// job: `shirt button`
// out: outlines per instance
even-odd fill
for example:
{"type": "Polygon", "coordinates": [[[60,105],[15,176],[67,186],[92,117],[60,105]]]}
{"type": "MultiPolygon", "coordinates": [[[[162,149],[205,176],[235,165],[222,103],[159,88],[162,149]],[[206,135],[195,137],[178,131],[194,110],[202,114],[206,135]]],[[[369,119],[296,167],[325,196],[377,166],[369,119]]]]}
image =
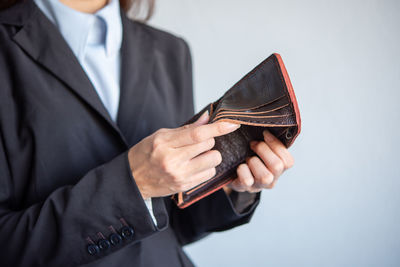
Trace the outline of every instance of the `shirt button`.
{"type": "Polygon", "coordinates": [[[132,227],[128,226],[123,226],[125,227],[122,227],[120,231],[121,231],[121,234],[123,238],[127,239],[131,239],[133,237],[134,233],[134,231],[132,227]]]}
{"type": "Polygon", "coordinates": [[[94,255],[98,254],[100,250],[98,246],[94,244],[90,244],[87,246],[87,250],[90,255],[94,255]]]}
{"type": "Polygon", "coordinates": [[[118,234],[116,233],[114,233],[110,235],[109,238],[110,241],[112,245],[116,245],[120,243],[122,241],[122,237],[118,234]]]}
{"type": "Polygon", "coordinates": [[[106,250],[110,247],[110,243],[109,241],[105,239],[102,239],[98,241],[98,246],[100,249],[101,250],[106,250]]]}

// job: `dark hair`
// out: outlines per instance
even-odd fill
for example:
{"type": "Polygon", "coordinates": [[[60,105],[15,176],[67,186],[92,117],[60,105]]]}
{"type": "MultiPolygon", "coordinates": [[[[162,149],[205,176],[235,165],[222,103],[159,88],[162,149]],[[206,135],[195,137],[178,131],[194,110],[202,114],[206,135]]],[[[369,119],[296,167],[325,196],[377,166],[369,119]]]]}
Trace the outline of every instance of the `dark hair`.
{"type": "MultiPolygon", "coordinates": [[[[153,15],[155,3],[155,0],[119,0],[121,8],[127,12],[129,11],[132,15],[135,18],[142,21],[148,21],[151,17],[153,15]]],[[[33,1],[31,0],[0,0],[0,10],[7,8],[20,1],[33,1]]]]}
{"type": "Polygon", "coordinates": [[[132,14],[133,18],[143,21],[148,21],[152,16],[154,12],[155,4],[155,0],[119,0],[121,8],[125,10],[125,12],[129,12],[128,11],[132,14]]]}

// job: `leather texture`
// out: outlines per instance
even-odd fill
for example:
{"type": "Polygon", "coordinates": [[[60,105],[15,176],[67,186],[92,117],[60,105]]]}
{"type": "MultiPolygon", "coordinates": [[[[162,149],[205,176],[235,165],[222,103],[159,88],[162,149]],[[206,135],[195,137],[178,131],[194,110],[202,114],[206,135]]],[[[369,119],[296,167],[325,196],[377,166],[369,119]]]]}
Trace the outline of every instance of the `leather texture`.
{"type": "Polygon", "coordinates": [[[208,109],[210,116],[209,124],[218,121],[226,121],[241,124],[240,128],[232,133],[215,138],[215,144],[214,148],[222,153],[222,163],[216,167],[216,175],[207,181],[187,191],[176,194],[172,196],[179,208],[185,208],[221,188],[236,178],[236,167],[245,161],[247,157],[255,155],[248,145],[251,140],[263,140],[262,132],[267,129],[275,136],[288,148],[292,145],[301,130],[301,118],[296,98],[288,75],[280,54],[274,53],[262,62],[246,75],[231,88],[218,100],[208,105],[184,124],[192,123],[208,109]]]}

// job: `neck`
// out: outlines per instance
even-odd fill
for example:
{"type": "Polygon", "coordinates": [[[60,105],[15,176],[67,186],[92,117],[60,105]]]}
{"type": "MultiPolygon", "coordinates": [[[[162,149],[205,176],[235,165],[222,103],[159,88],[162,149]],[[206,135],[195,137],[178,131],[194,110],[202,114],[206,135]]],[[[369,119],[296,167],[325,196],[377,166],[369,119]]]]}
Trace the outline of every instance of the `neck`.
{"type": "Polygon", "coordinates": [[[94,13],[96,12],[105,6],[110,1],[106,0],[59,0],[60,2],[69,7],[78,11],[86,13],[94,13]]]}

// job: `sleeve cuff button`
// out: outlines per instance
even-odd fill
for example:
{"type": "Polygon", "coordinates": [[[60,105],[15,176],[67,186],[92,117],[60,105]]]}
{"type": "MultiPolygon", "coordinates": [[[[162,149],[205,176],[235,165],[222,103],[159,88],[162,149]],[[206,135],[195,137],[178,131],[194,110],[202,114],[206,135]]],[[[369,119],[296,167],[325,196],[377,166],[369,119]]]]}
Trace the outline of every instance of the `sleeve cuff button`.
{"type": "Polygon", "coordinates": [[[98,241],[98,246],[100,249],[101,250],[106,250],[110,247],[110,243],[109,241],[105,239],[102,239],[98,241]]]}
{"type": "Polygon", "coordinates": [[[94,255],[98,254],[100,250],[99,246],[98,246],[94,244],[90,244],[87,246],[87,250],[90,255],[94,255]]]}
{"type": "Polygon", "coordinates": [[[134,231],[132,227],[128,226],[125,226],[121,228],[121,234],[123,238],[128,239],[132,239],[134,234],[134,231]]]}
{"type": "Polygon", "coordinates": [[[116,245],[120,243],[122,241],[122,237],[118,234],[116,233],[114,233],[110,235],[109,238],[110,241],[112,245],[116,245]]]}

